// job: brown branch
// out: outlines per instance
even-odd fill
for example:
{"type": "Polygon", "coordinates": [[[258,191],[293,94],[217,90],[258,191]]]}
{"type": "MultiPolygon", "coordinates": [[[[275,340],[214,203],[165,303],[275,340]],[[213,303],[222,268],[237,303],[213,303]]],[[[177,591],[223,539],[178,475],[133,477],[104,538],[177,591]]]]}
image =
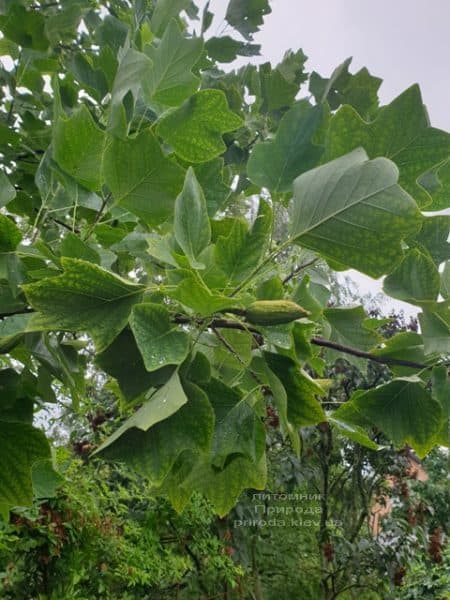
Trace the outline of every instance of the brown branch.
{"type": "Polygon", "coordinates": [[[294,278],[297,274],[303,270],[319,261],[319,258],[314,258],[314,259],[296,266],[291,273],[284,278],[282,282],[284,284],[288,283],[290,280],[294,278]]]}
{"type": "Polygon", "coordinates": [[[314,337],[309,340],[311,344],[336,350],[337,351],[376,362],[382,364],[404,366],[414,368],[423,369],[433,368],[429,365],[407,360],[393,358],[389,357],[379,356],[348,346],[341,344],[319,337],[314,337]]]}
{"type": "MultiPolygon", "coordinates": [[[[428,365],[412,361],[382,356],[378,356],[352,347],[341,344],[319,337],[314,337],[310,339],[310,344],[332,349],[347,354],[373,361],[381,364],[402,366],[420,369],[431,369],[435,365],[428,365]]],[[[253,327],[241,322],[220,318],[214,318],[209,321],[208,326],[213,329],[235,329],[250,332],[258,345],[264,344],[264,337],[258,330],[253,327]]],[[[205,319],[196,320],[192,318],[182,315],[175,315],[172,320],[178,324],[193,324],[198,325],[205,323],[205,319]]],[[[22,314],[24,310],[20,310],[7,314],[0,314],[0,318],[17,314],[22,314]]],[[[449,367],[450,363],[439,363],[449,367]]],[[[28,309],[24,312],[34,312],[28,309]]]]}
{"type": "Polygon", "coordinates": [[[106,208],[108,202],[111,198],[113,193],[109,192],[103,199],[100,207],[92,224],[88,230],[85,236],[83,241],[87,241],[96,227],[100,220],[105,208],[106,208]]]}

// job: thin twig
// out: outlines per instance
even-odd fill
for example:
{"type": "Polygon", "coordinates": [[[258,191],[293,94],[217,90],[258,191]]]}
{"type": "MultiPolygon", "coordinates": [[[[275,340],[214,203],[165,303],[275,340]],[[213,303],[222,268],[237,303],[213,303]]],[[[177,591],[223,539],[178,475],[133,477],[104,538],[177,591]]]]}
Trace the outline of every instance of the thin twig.
{"type": "Polygon", "coordinates": [[[298,273],[319,261],[319,258],[315,258],[309,261],[296,266],[291,273],[284,278],[282,282],[284,284],[288,283],[289,281],[295,277],[298,273]]]}
{"type": "Polygon", "coordinates": [[[88,240],[96,226],[99,222],[108,202],[111,198],[112,195],[110,191],[104,198],[103,197],[102,203],[99,209],[93,222],[87,232],[84,238],[85,243],[88,240]]]}
{"type": "Polygon", "coordinates": [[[319,337],[314,337],[309,340],[311,344],[332,349],[344,353],[370,360],[382,364],[404,366],[413,368],[424,369],[433,368],[429,365],[425,365],[425,364],[412,361],[376,355],[348,346],[341,344],[319,337]]]}

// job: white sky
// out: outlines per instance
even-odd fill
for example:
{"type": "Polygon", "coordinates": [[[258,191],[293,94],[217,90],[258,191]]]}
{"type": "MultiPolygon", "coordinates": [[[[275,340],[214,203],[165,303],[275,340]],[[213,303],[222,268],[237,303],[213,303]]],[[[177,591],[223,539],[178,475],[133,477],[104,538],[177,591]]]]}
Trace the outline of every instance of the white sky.
{"type": "MultiPolygon", "coordinates": [[[[315,69],[323,76],[329,76],[336,66],[348,57],[354,57],[349,71],[354,72],[365,66],[375,75],[384,80],[380,90],[381,103],[386,104],[415,82],[419,83],[432,125],[450,131],[450,35],[448,31],[450,23],[450,0],[271,0],[272,13],[266,17],[261,31],[255,35],[255,43],[261,44],[261,56],[256,58],[255,62],[279,62],[286,50],[302,48],[308,59],[306,66],[308,73],[315,69]]],[[[211,0],[211,9],[217,16],[208,35],[228,34],[239,37],[231,28],[224,29],[223,17],[228,1],[224,0],[211,0]]],[[[351,270],[350,275],[358,285],[362,293],[370,292],[375,294],[381,291],[381,283],[351,270]]],[[[406,314],[417,314],[417,309],[409,304],[390,299],[386,306],[404,310],[406,314]]]]}

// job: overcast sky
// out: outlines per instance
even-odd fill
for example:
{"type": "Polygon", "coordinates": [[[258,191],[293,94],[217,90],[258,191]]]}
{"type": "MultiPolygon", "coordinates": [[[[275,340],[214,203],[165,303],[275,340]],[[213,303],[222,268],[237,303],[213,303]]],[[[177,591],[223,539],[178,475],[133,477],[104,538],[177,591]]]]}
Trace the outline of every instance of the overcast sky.
{"type": "MultiPolygon", "coordinates": [[[[261,56],[256,58],[256,62],[270,61],[274,63],[280,61],[286,49],[302,49],[308,57],[306,65],[308,73],[315,69],[323,76],[329,76],[335,67],[349,57],[354,57],[349,71],[354,72],[365,65],[372,74],[380,77],[384,80],[380,90],[381,103],[386,104],[415,82],[419,83],[432,125],[450,131],[450,0],[271,0],[272,13],[266,17],[264,25],[259,33],[255,35],[255,42],[261,44],[261,56]]],[[[211,9],[217,16],[208,35],[225,34],[236,35],[231,28],[224,29],[223,18],[228,0],[211,0],[211,9]]],[[[382,283],[351,270],[351,275],[363,294],[369,292],[375,294],[381,291],[382,283]]],[[[417,309],[409,304],[389,299],[388,306],[404,309],[406,314],[417,314],[417,309]]]]}
{"type": "MultiPolygon", "coordinates": [[[[265,23],[260,33],[256,34],[254,41],[262,45],[261,56],[258,60],[280,61],[286,49],[302,49],[308,57],[307,71],[316,70],[323,76],[329,75],[336,66],[349,56],[353,56],[351,72],[365,65],[371,73],[384,79],[380,92],[382,102],[387,103],[412,84],[418,82],[433,125],[450,131],[450,0],[271,0],[272,13],[265,18],[265,23]]],[[[211,7],[216,14],[223,15],[228,4],[227,0],[211,0],[211,7]]],[[[215,33],[220,24],[219,18],[209,33],[215,33]]]]}

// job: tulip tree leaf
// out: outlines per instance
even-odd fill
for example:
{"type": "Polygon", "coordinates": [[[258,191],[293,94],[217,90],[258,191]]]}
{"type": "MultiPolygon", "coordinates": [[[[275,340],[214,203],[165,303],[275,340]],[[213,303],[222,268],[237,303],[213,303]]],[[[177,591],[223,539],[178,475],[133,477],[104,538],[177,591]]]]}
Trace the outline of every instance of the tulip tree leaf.
{"type": "MultiPolygon", "coordinates": [[[[103,458],[123,461],[145,475],[155,485],[160,485],[173,466],[176,460],[183,452],[190,451],[203,455],[209,450],[214,423],[214,414],[205,393],[193,384],[184,383],[183,387],[176,385],[176,396],[171,395],[171,408],[175,409],[170,416],[166,410],[159,409],[157,413],[158,420],[153,423],[151,397],[148,405],[143,406],[148,409],[139,415],[139,420],[128,424],[127,428],[118,436],[114,434],[114,439],[109,438],[98,451],[103,458]],[[144,424],[139,421],[144,416],[144,424]],[[162,414],[163,420],[158,419],[162,414]],[[152,424],[145,428],[148,423],[152,424]]],[[[159,404],[166,397],[167,389],[157,390],[159,404]]]]}
{"type": "Polygon", "coordinates": [[[250,231],[248,231],[245,225],[240,220],[236,220],[230,232],[227,236],[219,236],[216,245],[215,256],[217,264],[227,276],[230,283],[236,283],[245,279],[260,262],[266,250],[273,221],[272,211],[270,205],[265,201],[261,200],[257,217],[250,231]]]}
{"type": "Polygon", "coordinates": [[[33,497],[32,480],[32,467],[37,461],[50,458],[50,448],[44,433],[26,423],[18,422],[8,422],[0,420],[0,504],[4,504],[10,507],[31,505],[33,497]]]}
{"type": "Polygon", "coordinates": [[[383,288],[385,293],[393,297],[410,303],[419,305],[436,301],[440,290],[440,279],[439,272],[430,256],[423,252],[417,249],[411,249],[406,255],[398,267],[384,279],[383,288]]]}
{"type": "Polygon", "coordinates": [[[234,39],[229,36],[224,36],[222,37],[213,37],[208,40],[205,45],[209,57],[219,62],[226,63],[234,61],[239,56],[252,56],[259,55],[261,46],[256,44],[251,44],[239,41],[234,39]]]}
{"type": "Polygon", "coordinates": [[[215,429],[212,447],[212,464],[222,470],[230,460],[239,456],[243,456],[255,462],[264,454],[265,446],[265,434],[263,424],[253,409],[237,391],[227,386],[218,380],[212,379],[203,389],[207,393],[215,413],[215,429]]]}
{"type": "Polygon", "coordinates": [[[0,253],[9,253],[14,251],[22,239],[22,235],[16,225],[12,219],[0,213],[0,253]]]}
{"type": "Polygon", "coordinates": [[[425,206],[431,202],[431,196],[416,182],[420,176],[434,166],[447,159],[450,153],[450,134],[430,126],[428,116],[422,100],[418,85],[414,85],[380,110],[376,119],[369,123],[364,121],[354,108],[347,105],[341,108],[331,120],[328,133],[325,160],[329,160],[343,155],[360,146],[364,148],[370,158],[383,156],[395,162],[400,172],[399,184],[410,193],[420,206],[425,206]]]}
{"type": "Polygon", "coordinates": [[[344,104],[352,106],[364,118],[371,115],[375,112],[378,106],[378,98],[377,93],[383,79],[372,76],[366,68],[363,68],[355,74],[351,74],[348,69],[352,59],[349,58],[336,68],[329,79],[324,79],[317,72],[310,73],[309,90],[314,96],[317,102],[323,102],[327,101],[332,110],[336,110],[339,106],[344,104]]]}
{"type": "Polygon", "coordinates": [[[211,240],[211,229],[207,211],[206,201],[202,190],[197,180],[193,169],[189,168],[187,172],[183,189],[181,193],[176,199],[174,217],[174,232],[176,240],[194,268],[202,268],[205,266],[197,261],[199,255],[209,244],[211,240]]]}
{"type": "Polygon", "coordinates": [[[441,215],[423,218],[422,228],[412,241],[425,248],[429,253],[434,261],[438,265],[444,261],[450,259],[450,245],[449,241],[450,227],[450,215],[441,215]]]}
{"type": "Polygon", "coordinates": [[[3,171],[0,171],[0,208],[6,205],[12,200],[16,197],[16,190],[11,184],[8,178],[3,171]]]}
{"type": "Polygon", "coordinates": [[[134,399],[144,392],[153,387],[158,387],[164,384],[170,377],[174,369],[172,366],[167,366],[150,373],[146,369],[140,352],[138,348],[134,337],[129,328],[126,328],[116,337],[112,344],[96,357],[96,364],[107,373],[116,379],[122,392],[126,399],[130,401],[134,399]],[[128,357],[124,362],[124,356],[128,357]]]}
{"type": "Polygon", "coordinates": [[[304,371],[299,368],[291,358],[273,353],[265,352],[264,356],[270,369],[274,372],[285,388],[287,395],[287,418],[289,422],[298,427],[317,424],[326,420],[325,414],[317,397],[325,394],[324,390],[304,371]]]}
{"type": "MultiPolygon", "coordinates": [[[[362,306],[346,307],[328,308],[324,310],[323,314],[331,326],[330,336],[330,340],[344,346],[357,348],[364,351],[368,351],[378,344],[381,338],[378,334],[366,326],[365,320],[368,318],[362,306]]],[[[361,366],[365,363],[354,356],[348,355],[333,351],[329,351],[330,359],[335,360],[339,357],[343,357],[357,365],[361,366]]]]}
{"type": "Polygon", "coordinates": [[[69,117],[60,115],[53,128],[53,158],[63,170],[84,187],[91,191],[96,191],[101,188],[102,180],[101,165],[105,144],[105,134],[95,123],[87,107],[83,104],[69,117]]]}
{"type": "Polygon", "coordinates": [[[312,139],[323,118],[323,105],[312,106],[306,101],[301,101],[290,109],[282,118],[275,139],[255,146],[248,162],[248,176],[256,184],[276,192],[285,192],[291,189],[292,183],[297,176],[315,166],[318,162],[323,152],[323,148],[314,144],[312,139]]]}
{"type": "Polygon", "coordinates": [[[132,306],[141,300],[144,286],[132,283],[91,263],[71,258],[62,258],[61,263],[64,269],[64,273],[56,277],[47,278],[35,283],[24,285],[23,288],[32,307],[41,312],[33,320],[33,326],[48,330],[65,331],[87,331],[92,337],[99,353],[105,349],[126,325],[132,306]]]}
{"type": "Polygon", "coordinates": [[[149,430],[154,425],[168,418],[182,407],[188,400],[181,384],[178,373],[175,371],[171,377],[165,384],[152,394],[148,400],[110,436],[106,439],[96,451],[96,453],[100,453],[110,446],[126,432],[131,429],[135,428],[145,432],[149,430]]]}
{"type": "Polygon", "coordinates": [[[238,129],[242,124],[241,118],[229,110],[225,94],[218,90],[209,89],[198,92],[185,101],[183,105],[164,116],[160,120],[157,129],[158,134],[169,144],[182,159],[194,163],[200,163],[209,161],[222,154],[227,149],[222,139],[222,134],[238,129]]]}
{"type": "Polygon", "coordinates": [[[235,307],[241,307],[241,301],[219,294],[212,293],[209,289],[195,272],[185,270],[178,273],[183,278],[173,291],[168,291],[168,296],[178,301],[185,306],[202,316],[207,316],[225,309],[235,307]]]}
{"type": "Polygon", "coordinates": [[[291,223],[291,238],[299,244],[320,253],[326,257],[374,277],[379,277],[393,269],[402,256],[401,240],[417,231],[420,227],[421,215],[414,201],[397,183],[398,171],[395,165],[384,157],[368,161],[364,151],[360,148],[351,153],[301,175],[294,181],[294,196],[291,223]]]}
{"type": "Polygon", "coordinates": [[[148,80],[151,75],[153,64],[151,59],[143,53],[133,49],[129,48],[123,57],[118,67],[113,86],[112,93],[112,101],[114,105],[120,104],[125,96],[130,90],[136,100],[139,91],[143,82],[148,80]]]}
{"type": "Polygon", "coordinates": [[[229,24],[242,34],[243,37],[249,40],[253,40],[253,34],[258,31],[264,20],[264,16],[271,13],[271,9],[268,0],[230,0],[227,9],[225,18],[229,24]]]}
{"type": "Polygon", "coordinates": [[[169,24],[158,46],[146,48],[146,53],[153,62],[153,67],[143,82],[144,94],[151,100],[170,106],[177,106],[198,89],[200,79],[190,71],[199,58],[202,51],[203,45],[201,38],[193,38],[189,39],[183,36],[176,21],[172,20],[169,24]]]}
{"type": "Polygon", "coordinates": [[[137,137],[124,140],[116,138],[110,143],[105,153],[104,162],[104,172],[105,180],[112,193],[115,203],[135,214],[149,225],[157,225],[163,222],[173,214],[175,199],[183,187],[184,172],[181,168],[164,155],[156,138],[150,131],[144,130],[137,137]]]}
{"type": "Polygon", "coordinates": [[[440,353],[446,355],[450,354],[450,308],[448,302],[443,302],[430,309],[426,310],[419,314],[419,320],[421,327],[425,350],[426,354],[440,353]]]}
{"type": "Polygon", "coordinates": [[[187,356],[190,342],[187,333],[178,330],[171,324],[168,310],[162,305],[149,303],[134,305],[130,319],[130,324],[147,371],[151,372],[167,365],[180,364],[187,356]]]}
{"type": "Polygon", "coordinates": [[[434,444],[434,439],[441,426],[442,416],[442,410],[440,405],[425,388],[423,383],[417,376],[394,379],[388,383],[361,394],[357,394],[350,402],[363,417],[368,419],[394,442],[398,447],[409,444],[421,458],[430,451],[434,444]]]}

